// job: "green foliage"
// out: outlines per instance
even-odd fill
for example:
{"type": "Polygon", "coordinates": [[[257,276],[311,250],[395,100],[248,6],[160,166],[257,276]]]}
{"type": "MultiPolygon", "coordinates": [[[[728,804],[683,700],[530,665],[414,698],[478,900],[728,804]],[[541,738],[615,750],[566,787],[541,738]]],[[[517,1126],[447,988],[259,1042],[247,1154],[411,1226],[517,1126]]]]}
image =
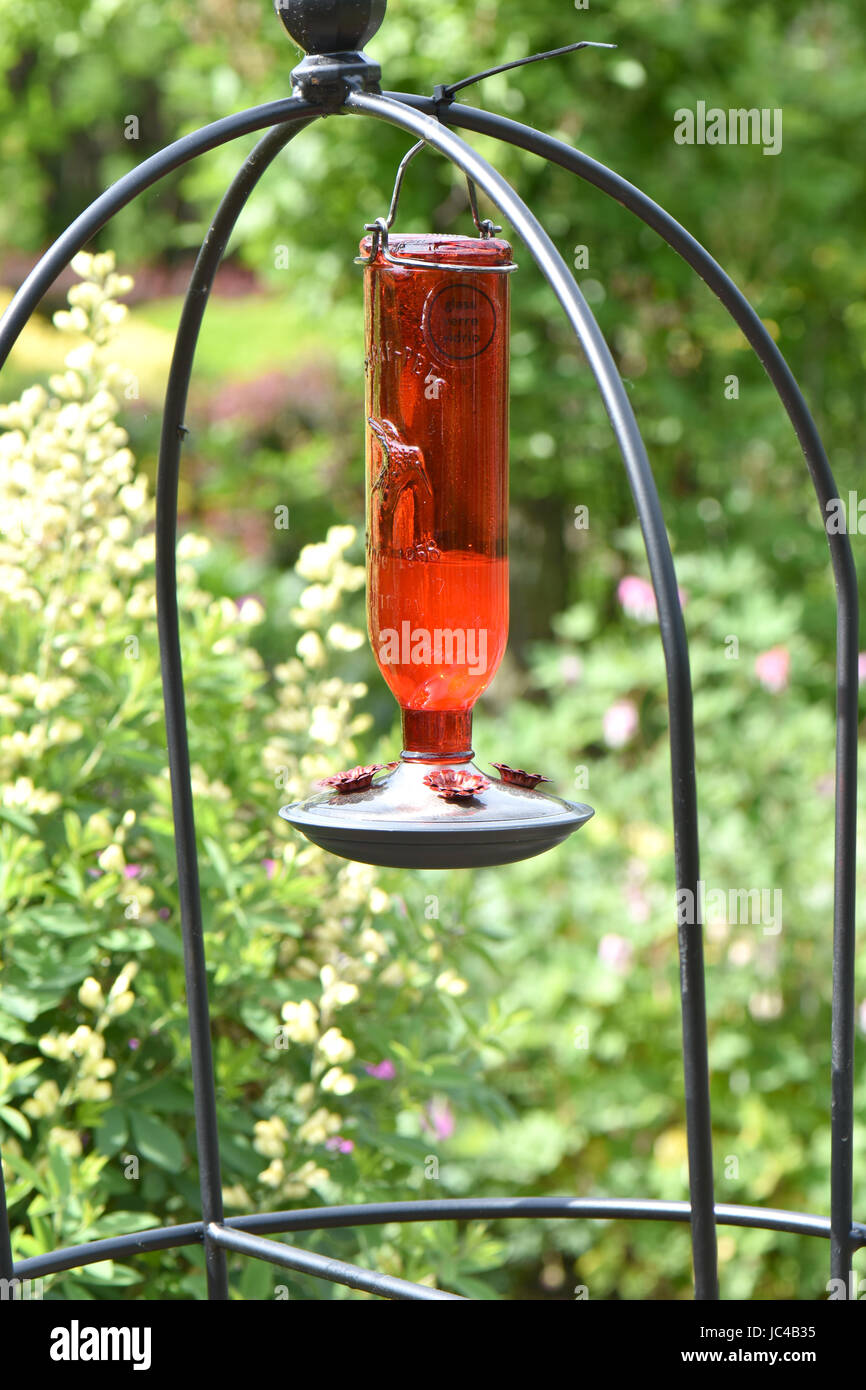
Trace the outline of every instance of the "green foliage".
{"type": "MultiPolygon", "coordinates": [[[[596,817],[553,856],[482,876],[463,916],[487,947],[465,971],[472,993],[493,996],[507,1013],[527,1016],[493,1076],[519,1118],[497,1128],[472,1116],[455,1136],[454,1157],[467,1191],[523,1191],[680,1200],[687,1195],[673,853],[666,705],[658,629],[648,602],[642,615],[611,625],[588,603],[567,611],[557,623],[557,639],[536,649],[526,694],[478,724],[476,743],[498,759],[548,771],[560,790],[596,805],[596,817]]],[[[764,565],[743,550],[729,560],[685,555],[678,562],[692,653],[706,923],[706,957],[717,1201],[828,1212],[834,718],[831,664],[804,632],[802,594],[776,605],[764,565]],[[780,642],[790,656],[790,680],[765,657],[780,642]]],[[[688,1234],[631,1222],[506,1229],[504,1240],[511,1278],[526,1268],[525,1297],[585,1284],[592,1298],[687,1298],[688,1234]]],[[[824,1298],[828,1260],[823,1243],[764,1233],[722,1230],[719,1244],[723,1298],[824,1298]]],[[[856,1131],[855,1207],[865,1200],[862,1123],[856,1131]]],[[[857,1000],[866,995],[863,951],[858,955],[857,1000]]],[[[863,1116],[866,1088],[858,1081],[855,1113],[863,1116]]],[[[621,538],[626,554],[640,543],[631,535],[621,538]]]]}
{"type": "MultiPolygon", "coordinates": [[[[587,51],[492,78],[463,97],[559,135],[648,189],[719,257],[773,329],[816,408],[843,490],[854,485],[863,439],[859,392],[866,347],[858,180],[864,157],[864,32],[855,9],[843,6],[669,0],[661,7],[637,0],[583,10],[557,0],[466,3],[462,0],[395,0],[371,48],[391,89],[424,91],[482,67],[584,38],[616,42],[616,51],[587,51]],[[684,146],[674,143],[675,112],[700,100],[718,108],[780,108],[784,113],[782,154],[767,158],[757,146],[684,146]]],[[[720,307],[660,240],[595,191],[519,152],[479,141],[543,218],[567,262],[585,245],[590,259],[578,276],[619,358],[665,494],[677,497],[676,539],[686,550],[738,540],[773,551],[770,578],[779,594],[823,560],[821,535],[801,524],[812,504],[794,439],[760,368],[720,307]],[[773,532],[780,490],[797,525],[773,532]],[[729,374],[741,378],[738,402],[724,398],[729,374]],[[736,516],[726,504],[736,486],[736,516]]],[[[0,103],[0,148],[15,199],[8,202],[0,242],[31,249],[49,240],[113,178],[182,132],[240,107],[285,95],[296,52],[268,4],[236,0],[205,10],[194,0],[142,5],[139,0],[78,0],[59,9],[47,0],[0,0],[0,66],[8,75],[0,103]],[[125,138],[128,115],[139,119],[138,139],[125,138]]],[[[634,513],[603,410],[546,285],[519,246],[520,273],[515,283],[512,446],[518,576],[530,600],[513,638],[538,637],[565,604],[592,595],[596,570],[569,555],[569,521],[577,504],[604,520],[604,545],[634,513]]],[[[232,243],[238,258],[313,322],[330,315],[336,351],[360,358],[360,337],[338,310],[359,288],[351,257],[364,223],[386,208],[396,163],[410,141],[392,128],[348,117],[319,123],[290,144],[258,188],[232,243]]],[[[126,264],[195,247],[250,138],[202,158],[121,214],[103,235],[126,264]]],[[[466,194],[445,160],[426,154],[405,181],[402,227],[467,228],[466,194]]],[[[219,336],[224,360],[242,339],[228,328],[219,336]]],[[[340,450],[339,475],[351,474],[352,452],[340,450]]],[[[826,625],[826,605],[810,609],[810,622],[826,625]]]]}
{"type": "MultiPolygon", "coordinates": [[[[151,503],[120,426],[106,341],[124,313],[113,297],[130,287],[102,254],[75,261],[85,280],[73,289],[57,327],[86,337],[67,354],[65,371],[2,410],[0,597],[8,657],[0,682],[0,891],[6,927],[0,984],[0,1110],[16,1249],[23,1257],[129,1228],[190,1219],[197,1189],[174,846],[156,644],[151,503]]],[[[354,744],[369,722],[353,708],[365,689],[332,673],[335,657],[362,644],[362,634],[337,619],[342,596],[363,584],[363,570],[345,559],[355,533],[345,526],[302,552],[294,634],[299,656],[267,673],[249,637],[264,615],[258,600],[214,599],[199,586],[195,565],[209,547],[191,532],[180,539],[179,595],[213,1014],[227,1206],[233,1212],[319,1200],[344,1201],[420,1190],[435,1134],[424,1112],[453,1090],[480,1113],[497,1114],[501,1104],[482,1079],[485,1038],[463,1020],[464,982],[425,923],[375,886],[373,871],[333,861],[293,838],[275,810],[314,780],[358,758],[354,744]],[[388,1060],[387,1076],[364,1071],[388,1060]]],[[[163,1270],[97,1266],[53,1280],[54,1297],[191,1296],[187,1257],[170,1258],[163,1270]]],[[[429,1233],[419,1232],[381,1256],[389,1267],[431,1277],[429,1233]]],[[[378,1241],[371,1237],[366,1254],[378,1263],[378,1241]]],[[[465,1270],[479,1258],[475,1236],[465,1270]]]]}

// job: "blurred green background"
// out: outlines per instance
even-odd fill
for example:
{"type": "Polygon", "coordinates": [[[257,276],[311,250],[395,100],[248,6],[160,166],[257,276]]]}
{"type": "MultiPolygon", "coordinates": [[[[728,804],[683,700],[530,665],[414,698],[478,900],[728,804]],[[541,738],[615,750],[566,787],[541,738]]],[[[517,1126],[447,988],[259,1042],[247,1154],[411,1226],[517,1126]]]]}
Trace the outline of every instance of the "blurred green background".
{"type": "MultiPolygon", "coordinates": [[[[362,592],[337,576],[335,608],[296,607],[312,568],[298,557],[337,525],[363,526],[362,302],[356,248],[364,223],[385,212],[406,137],[347,115],[305,131],[269,169],[237,228],[200,337],[180,497],[183,525],[213,542],[196,558],[187,646],[191,734],[207,779],[220,779],[204,879],[215,949],[214,1014],[228,1069],[226,1179],[252,1209],[305,1200],[513,1193],[687,1197],[664,668],[632,501],[593,378],[548,289],[518,243],[512,326],[512,628],[508,657],[475,718],[478,754],[547,772],[557,792],[592,802],[598,815],[571,843],[539,861],[479,875],[384,873],[329,917],[336,867],[299,858],[273,816],[281,800],[260,752],[290,688],[319,680],[322,708],[349,699],[338,734],[311,739],[328,770],[394,754],[395,708],[366,647],[325,641],[332,678],[369,686],[330,687],[307,648],[307,675],[284,667],[303,632],[364,627],[362,592]],[[285,1001],[317,1000],[369,924],[374,890],[376,926],[399,966],[384,1005],[373,974],[347,1008],[359,1086],[324,1098],[355,1147],[344,1151],[293,1131],[320,1107],[321,1071],[298,1040],[278,1077],[265,1040],[285,1001]],[[264,617],[242,633],[253,689],[196,615],[212,600],[255,595],[264,617]],[[280,863],[252,916],[227,910],[266,863],[280,863]],[[280,1133],[249,1149],[254,1124],[287,1123],[280,1133]],[[274,945],[288,913],[300,956],[274,945]],[[261,1180],[269,1142],[286,1173],[261,1180]],[[274,529],[278,506],[290,508],[289,529],[274,529]],[[312,1161],[307,1187],[289,1169],[312,1161]],[[390,1060],[394,1077],[363,1070],[390,1060]]],[[[715,299],[656,236],[595,190],[519,152],[471,137],[538,212],[578,279],[615,353],[650,451],[677,560],[694,667],[703,875],[709,887],[781,890],[783,930],[712,920],[707,945],[717,1199],[829,1212],[829,1008],[831,967],[834,599],[822,522],[791,427],[759,365],[715,299]]],[[[0,976],[0,1033],[10,1073],[5,1120],[22,1252],[149,1220],[191,1220],[195,1190],[174,908],[155,635],[147,607],[119,615],[112,646],[98,620],[100,598],[127,569],[75,559],[87,603],[40,638],[53,584],[68,599],[70,576],[49,570],[50,545],[26,573],[39,602],[24,603],[19,579],[4,585],[6,655],[0,769],[10,788],[0,844],[10,935],[0,976]],[[103,1099],[82,1097],[38,1040],[88,1023],[84,979],[110,982],[129,959],[140,965],[127,1049],[164,1009],[175,1021],[158,1049],[133,1049],[103,1099]],[[136,863],[155,888],[134,926],[113,923],[124,865],[113,898],[86,882],[99,837],[85,834],[88,816],[105,814],[114,833],[131,805],[145,830],[136,863]],[[29,671],[42,680],[73,640],[91,655],[65,664],[80,680],[51,706],[83,727],[57,744],[25,698],[29,671]],[[33,816],[13,789],[22,775],[61,800],[33,816]],[[131,689],[121,642],[139,632],[146,662],[131,689]],[[117,1176],[123,1154],[150,1154],[139,1186],[117,1176]],[[105,717],[108,766],[96,767],[87,735],[105,717]],[[46,1079],[59,1085],[52,1110],[31,1102],[46,1079]],[[58,805],[79,820],[57,839],[58,805]]],[[[564,0],[396,1],[370,48],[390,89],[423,92],[489,65],[585,38],[616,43],[497,76],[468,92],[466,99],[558,135],[642,186],[708,247],[746,293],[780,345],[814,412],[844,499],[861,483],[866,345],[864,17],[857,8],[826,4],[622,0],[576,9],[564,0]],[[783,150],[674,143],[675,111],[696,105],[782,109],[783,150]]],[[[287,94],[297,54],[265,0],[228,0],[218,7],[136,0],[0,0],[0,150],[6,195],[0,208],[0,296],[6,300],[42,251],[102,188],[169,141],[230,111],[287,94]]],[[[688,1231],[644,1224],[511,1222],[480,1232],[447,1228],[323,1235],[310,1243],[483,1297],[687,1298],[690,1286],[688,1231]]],[[[143,477],[152,481],[168,361],[192,258],[225,187],[254,138],[206,154],[125,209],[96,240],[136,282],[112,349],[116,414],[143,477]]],[[[826,1249],[789,1235],[721,1232],[724,1297],[824,1298],[826,1249]]],[[[195,1256],[180,1251],[132,1268],[55,1279],[49,1297],[196,1297],[195,1256]]],[[[446,161],[424,154],[406,178],[398,228],[471,232],[466,192],[446,161]]],[[[70,346],[49,323],[76,277],[67,273],[23,335],[0,384],[3,402],[60,371],[70,346]]],[[[272,1297],[276,1275],[236,1267],[242,1297],[272,1297]]],[[[287,764],[304,777],[305,721],[295,716],[287,764]]],[[[856,1131],[858,1209],[866,1198],[863,1125],[856,1131]]],[[[866,1020],[863,956],[858,959],[859,1061],[866,1020]]],[[[291,1297],[346,1297],[298,1280],[291,1297]]],[[[33,439],[35,415],[5,420],[33,439]]],[[[345,552],[362,563],[361,534],[345,552]]]]}

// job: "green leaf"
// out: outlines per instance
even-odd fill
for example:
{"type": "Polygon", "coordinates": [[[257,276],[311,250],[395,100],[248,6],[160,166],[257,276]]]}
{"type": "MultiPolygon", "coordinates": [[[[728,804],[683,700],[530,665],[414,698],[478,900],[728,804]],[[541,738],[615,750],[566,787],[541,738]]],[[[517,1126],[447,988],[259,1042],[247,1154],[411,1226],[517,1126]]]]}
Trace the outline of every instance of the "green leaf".
{"type": "Polygon", "coordinates": [[[72,937],[94,932],[99,924],[94,920],[88,920],[74,906],[66,904],[58,904],[51,908],[43,908],[32,910],[26,914],[25,920],[36,928],[36,933],[45,932],[62,937],[72,937]]]}
{"type": "Polygon", "coordinates": [[[122,1108],[115,1105],[103,1113],[95,1130],[95,1143],[98,1151],[108,1156],[113,1156],[126,1144],[129,1132],[128,1119],[122,1108]]]}
{"type": "Polygon", "coordinates": [[[65,1152],[56,1145],[49,1144],[48,1153],[50,1169],[60,1196],[64,1200],[68,1199],[71,1189],[71,1162],[65,1152]]]}
{"type": "Polygon", "coordinates": [[[23,832],[34,836],[38,834],[38,829],[35,822],[25,814],[9,807],[0,805],[0,819],[5,820],[23,832]]]}
{"type": "Polygon", "coordinates": [[[254,1259],[246,1259],[239,1286],[239,1292],[242,1299],[250,1301],[267,1301],[273,1299],[275,1282],[279,1282],[279,1270],[263,1261],[254,1259]]]}
{"type": "Polygon", "coordinates": [[[10,1106],[0,1106],[0,1116],[12,1130],[24,1139],[29,1139],[31,1135],[31,1127],[27,1118],[24,1114],[10,1106]]]}
{"type": "Polygon", "coordinates": [[[105,1286],[114,1285],[120,1287],[129,1286],[141,1282],[143,1277],[142,1273],[126,1266],[108,1260],[93,1263],[82,1267],[76,1271],[76,1277],[87,1282],[91,1282],[105,1286]]]}
{"type": "Polygon", "coordinates": [[[91,1239],[98,1239],[142,1231],[157,1227],[160,1223],[158,1217],[149,1212],[119,1210],[101,1215],[89,1233],[91,1239]]]}
{"type": "Polygon", "coordinates": [[[143,1088],[135,1094],[135,1103],[137,1107],[154,1111],[160,1115],[168,1113],[183,1114],[191,1114],[193,1110],[193,1100],[191,1088],[169,1078],[165,1078],[143,1088]]]}
{"type": "Polygon", "coordinates": [[[185,1155],[184,1147],[178,1135],[159,1120],[148,1114],[135,1110],[130,1116],[132,1138],[135,1149],[142,1158],[170,1172],[176,1172],[184,1165],[185,1155]]]}
{"type": "Polygon", "coordinates": [[[5,985],[0,996],[2,1003],[2,1011],[24,1022],[32,1022],[49,1006],[42,1002],[32,993],[26,993],[12,986],[5,985]]]}
{"type": "Polygon", "coordinates": [[[0,1009],[0,1035],[6,1044],[15,1043],[33,1043],[30,1034],[21,1025],[17,1019],[13,1019],[12,1015],[0,1009]]]}

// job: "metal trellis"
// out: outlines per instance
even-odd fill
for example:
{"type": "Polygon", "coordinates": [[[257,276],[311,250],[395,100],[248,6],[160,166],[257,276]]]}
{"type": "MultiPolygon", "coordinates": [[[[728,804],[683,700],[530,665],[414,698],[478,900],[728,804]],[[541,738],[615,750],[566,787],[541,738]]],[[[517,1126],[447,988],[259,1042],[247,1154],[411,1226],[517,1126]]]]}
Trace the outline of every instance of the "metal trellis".
{"type": "Polygon", "coordinates": [[[714,1202],[702,924],[678,926],[690,1202],[554,1198],[449,1199],[317,1208],[224,1219],[216,1099],[176,591],[177,496],[187,394],[198,337],[216,273],[237,220],[267,167],[292,139],[322,117],[340,113],[389,123],[441,153],[486,194],[522,239],[549,284],[586,355],[614,429],[641,525],[658,611],[667,674],[677,890],[698,894],[699,854],[692,695],[688,646],[667,530],[649,460],[626,391],[606,342],[570,270],[536,217],[496,169],[455,133],[455,128],[491,137],[558,165],[609,195],[658,233],[705,281],[743,332],[775,387],[800,442],[823,514],[838,493],[815,423],[785,360],[751,305],[709,253],[649,196],[580,151],[515,121],[456,102],[456,92],[485,75],[437,89],[432,97],[380,90],[380,71],[362,49],[384,20],[386,0],[276,0],[277,14],[307,55],[293,73],[293,95],[223,118],[171,144],[112,185],[58,239],[19,288],[0,325],[0,368],[44,293],[73,257],[111,217],[149,187],[202,153],[254,131],[266,130],[221,200],[192,272],[174,348],[164,409],[156,497],[156,570],[158,619],[181,908],[202,1212],[201,1221],[94,1241],[14,1263],[0,1165],[0,1278],[33,1278],[111,1258],[199,1244],[205,1249],[209,1298],[228,1298],[226,1251],[240,1252],[286,1268],[395,1300],[443,1300],[456,1296],[309,1252],[272,1239],[286,1233],[396,1222],[515,1218],[630,1219],[690,1222],[696,1299],[718,1298],[716,1223],[829,1238],[831,1277],[848,1282],[853,1252],[866,1245],[866,1225],[853,1223],[854,906],[858,705],[858,592],[851,546],[845,531],[828,535],[837,599],[836,841],[832,1011],[830,1218],[714,1202]]]}

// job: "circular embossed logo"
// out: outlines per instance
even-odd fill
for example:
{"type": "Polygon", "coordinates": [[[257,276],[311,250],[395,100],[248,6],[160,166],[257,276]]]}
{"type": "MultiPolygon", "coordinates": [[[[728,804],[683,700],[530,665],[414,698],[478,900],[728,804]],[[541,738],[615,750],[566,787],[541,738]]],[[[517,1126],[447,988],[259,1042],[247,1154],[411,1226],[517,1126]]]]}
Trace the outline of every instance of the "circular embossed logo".
{"type": "Polygon", "coordinates": [[[425,310],[426,329],[433,346],[444,356],[453,360],[464,360],[481,355],[492,343],[497,327],[497,310],[491,298],[477,287],[455,281],[440,288],[429,297],[425,310]]]}

